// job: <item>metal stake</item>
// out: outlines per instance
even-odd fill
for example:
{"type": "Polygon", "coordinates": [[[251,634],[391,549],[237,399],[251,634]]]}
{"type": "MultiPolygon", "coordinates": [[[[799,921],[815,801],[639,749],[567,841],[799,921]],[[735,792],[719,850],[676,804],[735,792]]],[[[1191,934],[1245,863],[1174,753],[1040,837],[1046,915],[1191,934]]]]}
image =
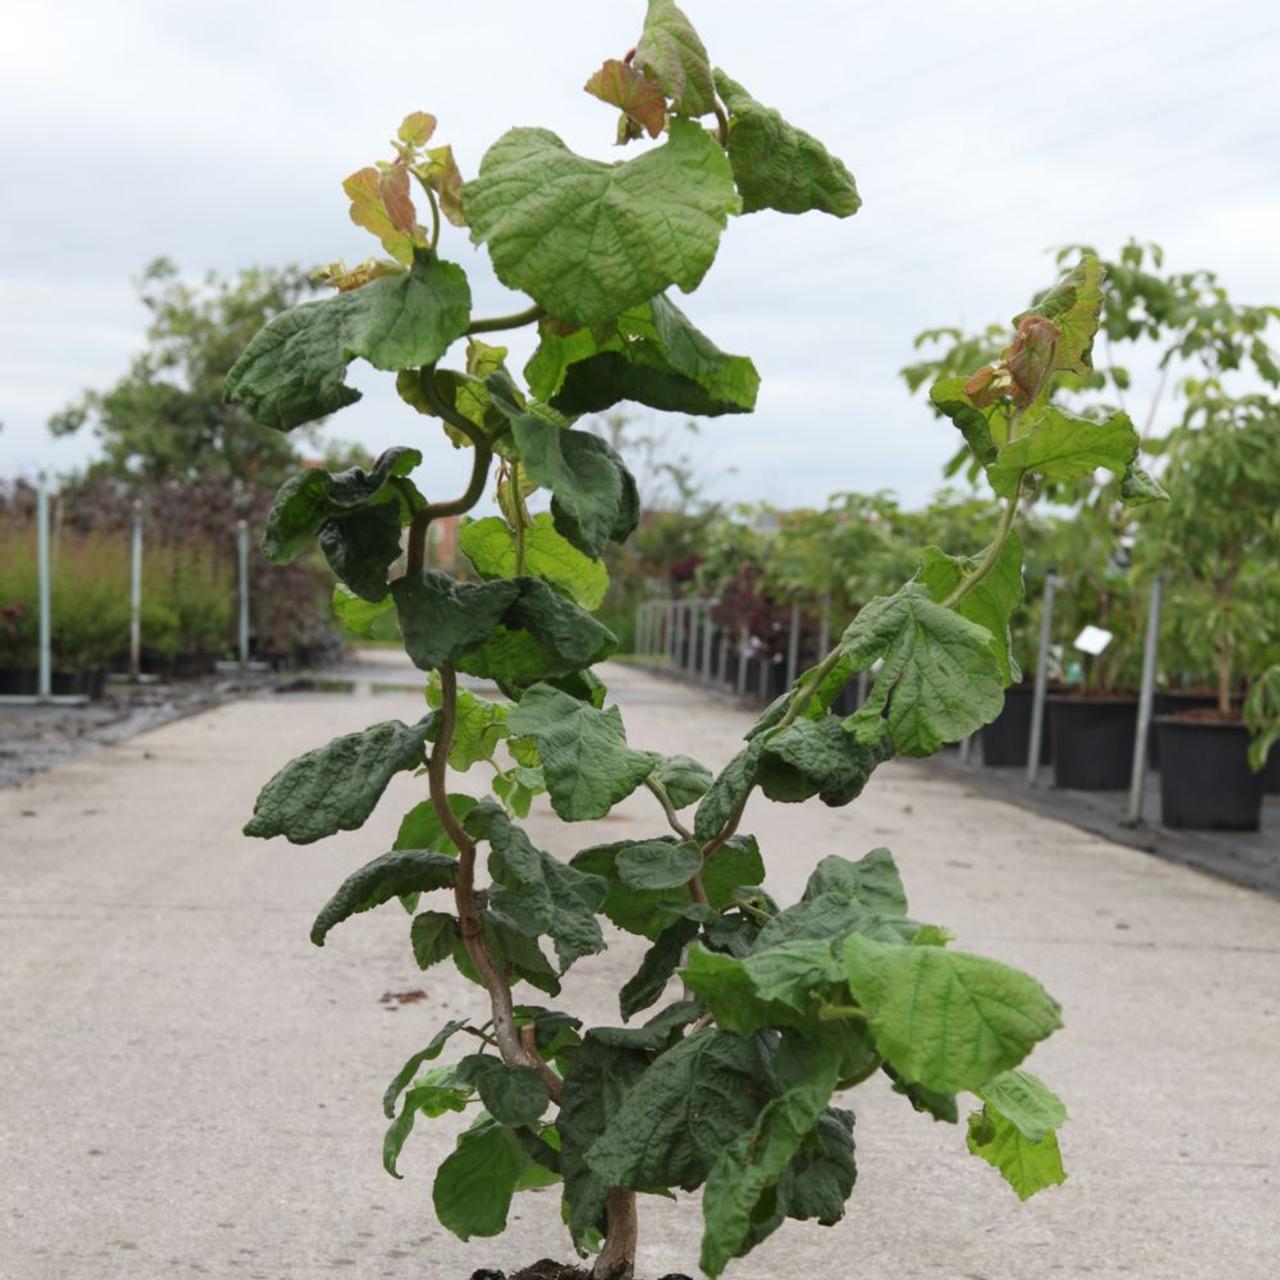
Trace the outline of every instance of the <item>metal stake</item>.
{"type": "Polygon", "coordinates": [[[744,695],[746,690],[748,646],[750,638],[748,629],[745,625],[740,628],[739,647],[739,662],[737,676],[737,692],[740,697],[744,695]]]}
{"type": "Polygon", "coordinates": [[[38,622],[39,645],[38,660],[38,695],[41,700],[48,700],[52,694],[52,653],[51,596],[52,592],[50,558],[49,497],[46,474],[40,473],[37,494],[38,622]]]}
{"type": "Polygon", "coordinates": [[[714,601],[707,599],[704,603],[702,642],[701,669],[700,674],[703,683],[709,683],[711,679],[711,666],[713,635],[714,628],[711,613],[714,601]]]}
{"type": "Polygon", "coordinates": [[[819,626],[818,656],[820,661],[825,658],[830,649],[831,609],[831,602],[830,593],[824,593],[821,603],[819,626]]]}
{"type": "Polygon", "coordinates": [[[1047,689],[1049,656],[1055,593],[1061,581],[1051,569],[1046,575],[1039,652],[1033,698],[1026,778],[1028,786],[1037,786],[1040,765],[1041,747],[1044,725],[1044,714],[1047,689]]]}
{"type": "Polygon", "coordinates": [[[794,685],[798,672],[799,644],[801,614],[799,602],[793,602],[790,612],[787,655],[786,682],[788,689],[794,685]]]}
{"type": "Polygon", "coordinates": [[[1160,623],[1163,592],[1163,575],[1157,574],[1152,582],[1145,638],[1137,724],[1128,809],[1128,825],[1135,826],[1142,822],[1144,794],[1147,772],[1148,743],[1151,726],[1155,682],[1157,671],[1160,623]]]}
{"type": "Polygon", "coordinates": [[[242,519],[237,524],[237,540],[239,575],[239,644],[240,662],[242,669],[247,670],[250,658],[250,610],[249,587],[249,534],[247,521],[242,519]]]}
{"type": "Polygon", "coordinates": [[[132,527],[131,554],[130,670],[130,676],[135,682],[139,680],[141,673],[141,610],[142,588],[143,522],[141,500],[135,500],[132,527]]]}

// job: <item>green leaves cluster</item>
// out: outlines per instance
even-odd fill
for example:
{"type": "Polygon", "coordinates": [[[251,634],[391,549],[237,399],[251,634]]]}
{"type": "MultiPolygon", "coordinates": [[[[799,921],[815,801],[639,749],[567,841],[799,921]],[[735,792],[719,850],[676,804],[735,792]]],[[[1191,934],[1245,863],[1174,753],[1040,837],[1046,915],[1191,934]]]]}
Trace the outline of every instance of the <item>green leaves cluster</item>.
{"type": "MultiPolygon", "coordinates": [[[[704,416],[751,411],[759,385],[751,360],[723,352],[670,300],[670,289],[694,290],[712,264],[730,217],[756,211],[855,213],[860,201],[852,175],[824,146],[715,69],[686,15],[669,0],[651,0],[633,56],[605,62],[586,89],[622,112],[617,140],[656,139],[648,150],[613,164],[577,155],[547,129],[515,127],[496,142],[466,184],[425,111],[406,117],[393,144],[396,158],[347,179],[352,219],[376,235],[390,258],[328,273],[337,294],[278,316],[255,338],[228,377],[227,394],[268,427],[286,431],[354,401],[345,370],[356,357],[396,374],[400,398],[474,453],[471,483],[457,499],[428,493],[418,449],[391,449],[366,470],[301,472],[282,487],[268,522],[263,553],[280,564],[321,548],[340,581],[334,608],[357,636],[397,634],[426,680],[427,713],[415,726],[392,721],[343,737],[288,764],[262,791],[246,833],[306,843],[363,825],[396,773],[426,776],[426,793],[403,815],[394,844],[349,874],[317,914],[310,937],[323,947],[337,925],[396,900],[411,917],[407,942],[423,972],[450,961],[490,997],[487,1021],[451,1020],[397,1072],[385,1094],[384,1166],[394,1177],[418,1120],[475,1110],[434,1178],[436,1217],[463,1240],[501,1232],[516,1193],[562,1185],[564,1221],[583,1252],[610,1234],[610,1194],[704,1190],[703,1270],[713,1277],[789,1219],[836,1223],[856,1182],[854,1118],[835,1095],[881,1075],[914,1107],[955,1123],[962,1091],[977,1098],[967,1144],[1025,1196],[1062,1179],[1056,1134],[1066,1110],[1021,1062],[1061,1022],[1057,1004],[1030,975],[950,948],[946,930],[913,920],[892,854],[821,858],[799,903],[783,908],[765,890],[765,856],[741,825],[755,790],[771,802],[849,804],[891,755],[924,755],[991,720],[1015,671],[1006,632],[1021,598],[1021,549],[1009,521],[980,556],[926,550],[916,580],[863,608],[829,657],[763,716],[718,776],[687,756],[665,756],[633,746],[593,667],[618,641],[595,617],[609,584],[601,556],[640,522],[637,483],[615,450],[574,418],[627,400],[704,416]],[[618,990],[621,1026],[587,1027],[560,1009],[514,1003],[521,982],[554,998],[569,967],[608,945],[601,919],[646,941],[638,969],[618,990]],[[596,820],[645,800],[665,827],[560,857],[536,844],[520,823],[542,791],[564,822],[596,820]],[[442,217],[487,248],[498,279],[533,302],[515,316],[473,319],[465,273],[437,255],[442,217]],[[474,510],[498,459],[497,514],[461,523],[458,542],[472,572],[457,577],[428,566],[427,535],[434,520],[474,510]],[[539,341],[520,388],[505,367],[506,351],[475,336],[536,321],[539,341]],[[847,720],[829,711],[840,683],[876,666],[871,700],[847,720]],[[480,766],[491,795],[450,792],[447,773],[480,766]],[[416,180],[432,216],[420,218],[409,191],[416,180]],[[442,367],[460,338],[466,354],[442,367]]],[[[1129,424],[1070,421],[1041,395],[1049,378],[1086,367],[1096,313],[1097,273],[1088,269],[1052,290],[1019,328],[999,367],[937,394],[1014,508],[1029,475],[1053,484],[1101,463],[1132,477],[1129,424]]]]}

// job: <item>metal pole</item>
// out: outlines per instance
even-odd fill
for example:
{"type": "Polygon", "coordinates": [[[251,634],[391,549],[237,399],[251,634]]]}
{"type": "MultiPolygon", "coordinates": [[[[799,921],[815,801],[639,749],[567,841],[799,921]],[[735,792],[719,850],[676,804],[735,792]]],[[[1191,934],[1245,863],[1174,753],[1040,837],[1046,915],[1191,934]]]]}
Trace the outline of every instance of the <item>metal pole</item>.
{"type": "Polygon", "coordinates": [[[1148,742],[1151,726],[1155,679],[1157,671],[1159,634],[1163,591],[1163,575],[1157,574],[1152,581],[1144,647],[1137,726],[1130,787],[1128,821],[1131,826],[1142,822],[1144,794],[1147,771],[1148,742]]]}
{"type": "Polygon", "coordinates": [[[825,658],[830,649],[831,609],[831,603],[830,592],[823,594],[821,603],[819,627],[818,657],[820,661],[825,658]]]}
{"type": "Polygon", "coordinates": [[[718,681],[722,684],[726,683],[727,671],[727,659],[729,647],[729,630],[727,626],[721,626],[720,631],[717,659],[716,676],[718,681]]]}
{"type": "Polygon", "coordinates": [[[678,606],[676,600],[673,598],[668,601],[667,614],[666,654],[668,664],[674,665],[676,654],[676,623],[678,606]]]}
{"type": "Polygon", "coordinates": [[[702,638],[701,677],[703,683],[709,683],[711,679],[711,667],[713,636],[714,628],[711,613],[714,602],[708,598],[704,603],[703,627],[702,638]]]}
{"type": "Polygon", "coordinates": [[[866,702],[870,677],[868,670],[864,669],[858,673],[856,701],[859,708],[866,702]]]}
{"type": "Polygon", "coordinates": [[[740,697],[744,695],[746,690],[748,646],[750,638],[748,628],[744,625],[740,628],[739,643],[739,661],[737,675],[737,692],[740,697]]]}
{"type": "Polygon", "coordinates": [[[786,678],[786,684],[788,688],[793,686],[797,678],[798,670],[800,626],[801,617],[799,602],[793,602],[790,613],[787,655],[786,678]]]}
{"type": "Polygon", "coordinates": [[[239,579],[239,647],[241,668],[247,670],[250,654],[249,569],[249,535],[247,520],[239,520],[237,528],[239,579]]]}
{"type": "Polygon", "coordinates": [[[1046,576],[1038,660],[1034,689],[1026,775],[1028,786],[1036,786],[1038,779],[1044,723],[1045,701],[1047,690],[1049,656],[1055,593],[1060,581],[1051,569],[1046,576]]]}
{"type": "Polygon", "coordinates": [[[38,571],[38,624],[39,642],[38,665],[38,695],[42,700],[50,698],[52,693],[52,644],[51,599],[52,592],[50,558],[49,501],[47,478],[42,472],[39,477],[37,493],[37,549],[38,571]]]}
{"type": "Polygon", "coordinates": [[[141,673],[141,610],[142,586],[143,521],[141,500],[135,500],[132,527],[131,554],[130,670],[130,677],[136,682],[141,673]]]}
{"type": "Polygon", "coordinates": [[[970,761],[972,751],[973,735],[968,735],[959,742],[959,759],[961,763],[967,765],[970,761]]]}

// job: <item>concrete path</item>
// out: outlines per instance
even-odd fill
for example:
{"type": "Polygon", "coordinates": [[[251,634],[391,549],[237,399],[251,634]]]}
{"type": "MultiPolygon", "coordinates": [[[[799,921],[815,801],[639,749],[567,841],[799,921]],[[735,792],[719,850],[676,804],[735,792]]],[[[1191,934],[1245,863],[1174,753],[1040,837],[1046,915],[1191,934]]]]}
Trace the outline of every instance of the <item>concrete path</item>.
{"type": "MultiPolygon", "coordinates": [[[[461,1245],[432,1221],[431,1175],[459,1126],[443,1119],[413,1133],[396,1183],[380,1170],[381,1089],[446,1017],[481,1010],[481,993],[450,972],[419,973],[408,950],[408,918],[393,904],[338,928],[322,951],[306,939],[313,912],[352,867],[389,847],[401,813],[421,796],[421,781],[397,777],[369,828],[308,849],[243,840],[238,832],[265,777],[299,751],[381,719],[421,714],[417,697],[397,690],[345,696],[303,694],[232,704],[78,760],[0,795],[0,1272],[4,1280],[148,1280],[152,1277],[466,1280],[472,1269],[568,1255],[554,1191],[520,1196],[507,1237],[461,1245]],[[387,996],[418,990],[427,998],[403,1005],[387,996]]],[[[932,1123],[874,1081],[855,1091],[860,1184],[839,1227],[790,1226],[728,1273],[742,1280],[842,1277],[1011,1280],[1088,1276],[1165,1280],[1273,1280],[1280,1272],[1280,904],[982,797],[900,763],[881,769],[860,801],[843,810],[752,803],[744,827],[761,839],[775,896],[792,901],[818,858],[888,844],[899,858],[917,918],[949,924],[960,944],[1032,969],[1065,1005],[1068,1027],[1034,1056],[1034,1067],[1067,1098],[1073,1115],[1062,1140],[1071,1180],[1021,1206],[992,1170],[964,1152],[963,1130],[932,1123]]],[[[749,717],[630,668],[606,671],[635,745],[725,761],[749,717]]],[[[695,1197],[643,1204],[641,1270],[646,1277],[695,1269],[699,1215],[695,1197]]],[[[607,954],[578,964],[559,1003],[598,1022],[616,1022],[610,989],[633,970],[643,945],[624,937],[607,954]]],[[[661,832],[656,806],[634,797],[607,820],[568,833],[540,811],[527,825],[544,846],[565,854],[592,842],[661,832]]]]}

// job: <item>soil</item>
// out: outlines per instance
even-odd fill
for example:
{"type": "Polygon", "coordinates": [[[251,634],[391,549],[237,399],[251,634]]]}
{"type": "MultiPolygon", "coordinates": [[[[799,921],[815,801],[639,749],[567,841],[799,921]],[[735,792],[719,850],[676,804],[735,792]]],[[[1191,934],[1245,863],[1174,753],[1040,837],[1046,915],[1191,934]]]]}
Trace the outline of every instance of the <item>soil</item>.
{"type": "Polygon", "coordinates": [[[1242,717],[1239,707],[1223,713],[1218,707],[1200,707],[1187,710],[1165,718],[1180,721],[1192,721],[1227,724],[1242,724],[1242,717]]]}
{"type": "Polygon", "coordinates": [[[1114,690],[1100,690],[1086,691],[1078,689],[1050,690],[1050,696],[1060,701],[1083,702],[1103,702],[1112,701],[1135,702],[1139,699],[1136,691],[1114,690]]]}
{"type": "MultiPolygon", "coordinates": [[[[590,1272],[572,1264],[562,1264],[550,1259],[543,1259],[509,1276],[504,1272],[485,1269],[479,1270],[473,1273],[471,1280],[590,1280],[590,1272]]],[[[660,1280],[692,1280],[685,1274],[671,1273],[660,1280]]]]}

